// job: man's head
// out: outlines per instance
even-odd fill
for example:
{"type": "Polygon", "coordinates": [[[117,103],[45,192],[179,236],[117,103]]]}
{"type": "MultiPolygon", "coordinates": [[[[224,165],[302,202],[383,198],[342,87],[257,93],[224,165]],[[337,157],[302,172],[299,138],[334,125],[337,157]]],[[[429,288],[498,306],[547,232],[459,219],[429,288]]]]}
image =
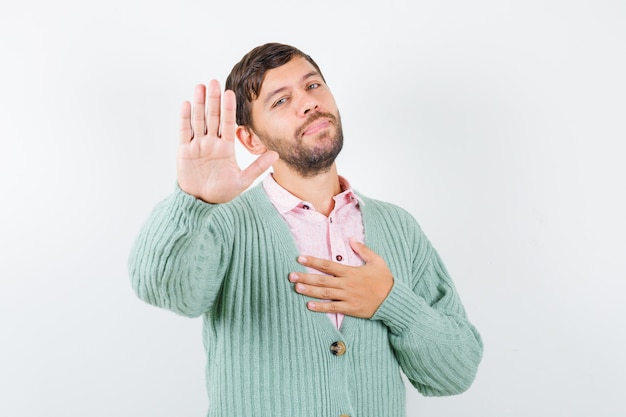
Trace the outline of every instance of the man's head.
{"type": "Polygon", "coordinates": [[[260,92],[267,71],[281,66],[285,64],[295,57],[301,57],[307,60],[317,71],[324,80],[321,71],[315,61],[308,55],[293,46],[277,43],[267,43],[253,49],[244,56],[232,69],[226,80],[225,89],[234,91],[237,103],[236,120],[237,124],[243,126],[252,126],[251,106],[253,101],[257,99],[260,92]]]}
{"type": "Polygon", "coordinates": [[[343,144],[343,136],[340,118],[334,99],[317,64],[307,55],[292,46],[274,43],[270,43],[257,47],[244,56],[240,62],[236,64],[227,79],[225,88],[235,91],[237,103],[237,136],[247,149],[256,155],[269,150],[276,151],[280,157],[279,163],[283,163],[306,178],[326,171],[331,167],[343,144]]]}

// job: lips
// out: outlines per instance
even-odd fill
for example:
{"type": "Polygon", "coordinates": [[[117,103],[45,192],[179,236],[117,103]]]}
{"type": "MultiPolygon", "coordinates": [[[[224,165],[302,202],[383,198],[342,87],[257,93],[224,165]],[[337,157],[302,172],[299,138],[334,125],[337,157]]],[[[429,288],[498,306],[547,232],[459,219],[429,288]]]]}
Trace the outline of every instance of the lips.
{"type": "Polygon", "coordinates": [[[327,128],[334,122],[335,118],[331,113],[316,113],[309,121],[305,123],[300,127],[296,133],[296,137],[315,134],[327,128]]]}
{"type": "Polygon", "coordinates": [[[330,122],[328,120],[324,119],[318,119],[307,126],[303,133],[303,135],[313,135],[325,129],[329,126],[330,126],[330,122]]]}

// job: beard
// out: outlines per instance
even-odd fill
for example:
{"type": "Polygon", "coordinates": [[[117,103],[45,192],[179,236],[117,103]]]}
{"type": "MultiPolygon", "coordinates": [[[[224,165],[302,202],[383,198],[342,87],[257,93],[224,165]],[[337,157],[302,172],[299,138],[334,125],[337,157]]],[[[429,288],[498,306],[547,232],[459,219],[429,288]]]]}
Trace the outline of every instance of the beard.
{"type": "Polygon", "coordinates": [[[340,116],[329,113],[316,113],[300,126],[296,131],[293,139],[272,137],[264,132],[255,132],[263,144],[270,150],[277,152],[281,160],[304,178],[311,177],[329,170],[343,147],[343,134],[340,116]],[[319,118],[327,118],[335,128],[334,133],[331,129],[318,133],[313,139],[314,144],[305,144],[302,135],[309,125],[319,118]]]}

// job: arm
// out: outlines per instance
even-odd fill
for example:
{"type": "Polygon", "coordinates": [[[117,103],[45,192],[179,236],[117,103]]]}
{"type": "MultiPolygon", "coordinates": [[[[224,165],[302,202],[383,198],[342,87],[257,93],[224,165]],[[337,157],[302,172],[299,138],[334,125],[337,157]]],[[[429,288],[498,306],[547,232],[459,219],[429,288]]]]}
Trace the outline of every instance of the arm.
{"type": "Polygon", "coordinates": [[[438,256],[417,225],[413,224],[407,237],[411,250],[411,276],[404,279],[394,279],[385,261],[363,244],[352,242],[353,249],[363,258],[365,265],[358,267],[349,267],[331,261],[310,257],[298,258],[301,263],[330,275],[295,273],[290,274],[290,280],[296,283],[296,291],[315,298],[335,300],[327,303],[309,303],[308,308],[314,311],[341,313],[363,318],[382,321],[389,329],[389,339],[399,363],[405,374],[414,386],[425,395],[437,396],[458,394],[468,389],[473,381],[482,356],[482,342],[479,334],[467,319],[463,307],[452,282],[438,256]]]}
{"type": "Polygon", "coordinates": [[[236,106],[234,92],[228,91],[224,92],[223,103],[219,83],[212,79],[207,94],[205,85],[199,85],[195,88],[193,114],[190,102],[183,102],[180,119],[180,132],[177,164],[178,188],[172,196],[164,201],[155,209],[139,235],[130,257],[129,268],[132,284],[139,297],[152,304],[175,311],[186,316],[197,316],[210,309],[217,295],[230,258],[229,243],[232,227],[226,219],[214,220],[218,204],[228,202],[240,194],[264,171],[275,161],[278,155],[270,151],[263,154],[245,170],[240,169],[235,158],[234,143],[236,129],[235,120],[236,106]]]}
{"type": "Polygon", "coordinates": [[[409,282],[397,280],[389,295],[381,305],[372,319],[380,320],[388,326],[390,333],[390,340],[399,363],[411,383],[424,395],[433,396],[454,395],[466,391],[474,381],[483,351],[481,336],[467,318],[464,308],[452,281],[439,257],[424,235],[418,230],[419,237],[414,253],[413,267],[415,276],[409,282]]]}
{"type": "Polygon", "coordinates": [[[218,206],[205,203],[186,193],[177,187],[176,191],[156,207],[141,230],[130,255],[129,268],[131,283],[138,297],[151,304],[190,317],[197,317],[211,308],[219,291],[230,255],[228,243],[230,239],[227,225],[213,220],[213,213],[218,206]]]}

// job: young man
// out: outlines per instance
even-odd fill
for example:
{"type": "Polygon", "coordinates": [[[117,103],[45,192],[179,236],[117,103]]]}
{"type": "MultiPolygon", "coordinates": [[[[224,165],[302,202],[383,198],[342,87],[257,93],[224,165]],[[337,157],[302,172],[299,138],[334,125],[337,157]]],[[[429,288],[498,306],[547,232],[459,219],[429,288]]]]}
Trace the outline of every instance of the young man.
{"type": "Polygon", "coordinates": [[[482,355],[481,337],[469,321],[445,267],[413,218],[399,207],[365,197],[352,190],[347,180],[338,175],[335,159],[342,147],[343,136],[338,108],[317,64],[307,55],[292,46],[272,43],[253,48],[230,72],[223,97],[217,80],[195,88],[193,112],[189,101],[182,106],[178,160],[178,186],[173,194],[157,206],[139,236],[130,258],[130,276],[138,296],[147,302],[190,317],[203,316],[207,360],[206,373],[209,396],[209,416],[323,416],[396,417],[405,415],[405,394],[401,373],[424,395],[437,396],[460,394],[472,384],[482,355]],[[259,159],[242,171],[235,159],[235,137],[259,159]],[[248,188],[270,165],[274,170],[261,184],[248,188]]]}

